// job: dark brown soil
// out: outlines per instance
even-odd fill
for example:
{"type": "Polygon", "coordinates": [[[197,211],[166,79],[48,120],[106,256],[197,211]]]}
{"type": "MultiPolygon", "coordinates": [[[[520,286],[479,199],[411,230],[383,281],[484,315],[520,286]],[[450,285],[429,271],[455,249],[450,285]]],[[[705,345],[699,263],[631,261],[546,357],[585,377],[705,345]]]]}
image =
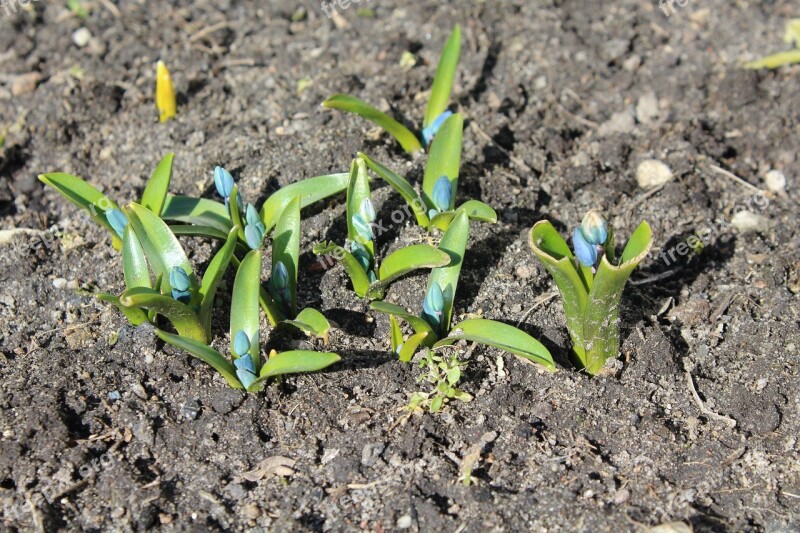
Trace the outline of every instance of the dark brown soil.
{"type": "MultiPolygon", "coordinates": [[[[270,530],[629,531],[682,520],[698,531],[793,531],[800,528],[800,416],[799,339],[800,239],[797,221],[800,125],[800,66],[765,73],[740,70],[739,62],[780,48],[784,22],[798,13],[794,1],[691,2],[666,19],[654,1],[365,2],[342,12],[343,29],[324,16],[317,1],[304,2],[309,17],[294,24],[289,19],[302,2],[119,2],[116,15],[106,1],[92,2],[90,16],[80,21],[59,2],[39,1],[7,17],[0,5],[0,134],[9,129],[0,156],[0,226],[33,229],[0,246],[0,424],[0,501],[3,530],[270,530]],[[448,405],[441,414],[405,416],[403,409],[420,371],[388,354],[388,323],[349,292],[341,267],[319,272],[310,248],[321,239],[344,239],[341,199],[309,212],[304,224],[301,301],[320,309],[338,324],[330,343],[344,361],[326,373],[292,377],[256,396],[234,392],[205,365],[156,341],[150,327],[131,328],[118,312],[92,298],[91,291],[122,292],[120,263],[105,234],[35,179],[39,173],[59,170],[83,176],[123,203],[137,198],[150,171],[167,151],[177,152],[173,192],[212,195],[211,170],[219,163],[234,172],[246,196],[260,201],[282,184],[346,168],[358,149],[418,180],[422,167],[359,118],[320,110],[319,103],[334,91],[354,94],[418,123],[442,44],[455,21],[463,24],[464,42],[454,101],[467,118],[460,198],[480,198],[496,207],[500,220],[493,226],[474,223],[456,310],[516,323],[548,345],[560,368],[552,375],[492,348],[463,349],[469,363],[462,385],[476,400],[448,405]],[[645,219],[655,228],[656,250],[635,274],[622,306],[622,362],[617,374],[591,379],[568,366],[569,345],[559,299],[550,299],[527,311],[555,288],[526,245],[532,223],[546,216],[566,234],[590,207],[605,210],[621,236],[645,219]],[[159,125],[153,99],[155,63],[161,57],[170,66],[179,94],[179,116],[159,125]],[[661,159],[676,177],[654,193],[637,187],[636,167],[643,159],[661,159]],[[713,230],[705,249],[667,264],[660,255],[706,227],[713,230]],[[748,204],[769,223],[753,233],[730,226],[734,212],[748,204]],[[770,168],[788,176],[787,192],[752,199],[770,168]],[[291,476],[245,474],[273,456],[290,459],[291,476]],[[479,449],[471,486],[457,482],[464,457],[479,449]],[[84,49],[75,46],[71,34],[85,26],[94,37],[84,49]],[[751,188],[712,170],[714,164],[749,181],[751,188]],[[406,71],[398,60],[409,49],[418,65],[406,71]],[[364,5],[375,11],[373,20],[356,15],[364,5]],[[44,231],[58,236],[43,247],[44,231]],[[659,105],[646,107],[651,92],[659,105]]],[[[418,309],[426,278],[422,274],[393,285],[388,299],[418,309]]],[[[426,239],[410,225],[384,235],[384,248],[426,239]]],[[[374,195],[384,217],[400,204],[397,196],[384,186],[374,195]]],[[[209,260],[214,243],[186,243],[199,265],[209,260]]],[[[271,346],[311,345],[300,337],[271,333],[271,346]]],[[[222,343],[228,315],[222,309],[215,322],[222,343]]]]}

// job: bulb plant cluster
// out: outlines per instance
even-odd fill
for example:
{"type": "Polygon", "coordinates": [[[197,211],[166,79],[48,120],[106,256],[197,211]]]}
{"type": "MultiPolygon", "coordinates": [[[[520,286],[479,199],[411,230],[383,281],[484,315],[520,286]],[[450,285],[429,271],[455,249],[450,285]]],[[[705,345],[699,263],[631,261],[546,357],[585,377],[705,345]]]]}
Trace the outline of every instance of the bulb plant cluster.
{"type": "MultiPolygon", "coordinates": [[[[259,208],[242,195],[232,174],[218,165],[211,174],[217,198],[201,198],[170,194],[174,154],[165,156],[153,172],[139,200],[121,207],[83,179],[64,173],[43,174],[39,179],[66,197],[110,233],[113,247],[120,251],[125,290],[121,294],[99,293],[96,297],[117,307],[134,326],[147,322],[155,326],[159,338],[212,366],[232,387],[250,392],[260,391],[269,379],[286,374],[323,370],[341,359],[337,353],[296,349],[280,353],[261,344],[262,318],[273,327],[292,328],[327,343],[331,326],[324,314],[313,308],[298,309],[298,283],[302,210],[316,202],[345,193],[346,243],[320,242],[312,248],[316,255],[337,257],[356,296],[367,301],[371,310],[388,316],[391,351],[404,363],[416,356],[426,373],[419,379],[433,390],[412,394],[409,408],[437,411],[452,398],[468,402],[472,396],[457,388],[465,363],[459,360],[457,343],[464,341],[495,347],[556,371],[549,349],[521,329],[499,321],[476,317],[453,320],[460,273],[468,247],[470,222],[494,224],[498,218],[492,207],[476,199],[457,202],[464,118],[448,107],[462,40],[457,25],[446,43],[437,71],[419,133],[352,96],[334,95],[323,106],[355,113],[383,127],[409,153],[427,152],[422,182],[416,188],[408,179],[363,153],[358,153],[347,172],[314,177],[295,182],[272,193],[259,208]],[[428,242],[413,244],[388,254],[381,253],[376,214],[369,182],[382,179],[406,201],[417,225],[429,234],[428,242]],[[415,312],[383,300],[394,280],[421,269],[429,272],[426,289],[415,312]],[[228,270],[234,271],[227,346],[222,350],[212,337],[212,316],[228,270]],[[218,249],[202,273],[189,260],[180,240],[194,237],[217,241],[218,249]]],[[[572,234],[572,250],[548,221],[538,222],[530,232],[530,247],[554,279],[561,295],[576,365],[591,375],[597,374],[609,359],[619,355],[619,305],[627,278],[648,252],[652,241],[649,225],[642,222],[618,257],[613,230],[600,213],[591,210],[572,234]]],[[[176,116],[174,92],[167,68],[159,62],[156,96],[161,122],[176,116]]]]}

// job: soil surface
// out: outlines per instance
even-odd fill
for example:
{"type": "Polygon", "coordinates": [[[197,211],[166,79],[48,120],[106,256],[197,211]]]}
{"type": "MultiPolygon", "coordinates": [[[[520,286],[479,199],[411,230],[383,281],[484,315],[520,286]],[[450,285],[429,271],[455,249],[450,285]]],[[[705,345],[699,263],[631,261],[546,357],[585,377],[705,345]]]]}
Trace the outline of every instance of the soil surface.
{"type": "MultiPolygon", "coordinates": [[[[60,1],[7,2],[0,6],[0,162],[0,228],[23,228],[0,246],[0,502],[3,530],[163,530],[386,531],[637,531],[678,520],[698,531],[796,531],[800,526],[800,372],[799,359],[800,235],[797,224],[800,124],[800,66],[756,72],[739,69],[740,62],[782,49],[783,25],[799,12],[792,1],[690,2],[666,18],[655,1],[362,1],[329,20],[316,1],[85,2],[89,15],[81,19],[60,1]],[[135,328],[91,293],[123,291],[120,261],[105,232],[35,179],[41,172],[62,171],[82,176],[122,203],[137,199],[151,170],[167,151],[177,153],[172,192],[213,197],[212,168],[222,164],[234,174],[246,197],[259,202],[280,186],[307,177],[345,170],[359,149],[417,181],[425,158],[413,160],[361,118],[318,107],[334,91],[355,94],[413,125],[420,121],[442,44],[456,21],[464,28],[463,48],[453,102],[467,119],[459,199],[479,198],[498,209],[497,225],[474,223],[456,304],[457,315],[476,314],[520,325],[551,348],[560,370],[553,374],[492,348],[462,346],[468,365],[461,385],[475,400],[448,404],[437,416],[403,411],[421,370],[389,354],[388,321],[351,293],[341,266],[320,270],[310,248],[322,239],[344,240],[341,197],[305,212],[300,300],[337,322],[330,345],[344,360],[324,373],[293,376],[255,396],[235,392],[201,362],[157,341],[150,326],[135,328]],[[554,285],[528,248],[527,233],[534,222],[547,217],[566,235],[591,207],[607,212],[620,242],[644,219],[655,229],[654,252],[635,274],[623,301],[620,364],[593,380],[569,365],[569,342],[554,285]],[[156,60],[170,67],[180,97],[177,119],[159,125],[153,98],[156,60]],[[665,162],[674,177],[655,189],[640,188],[635,177],[642,160],[665,162]],[[694,232],[706,236],[704,248],[669,258],[694,232]],[[767,190],[764,177],[773,169],[787,176],[786,190],[767,190]],[[464,465],[475,458],[469,486],[459,481],[464,465]],[[416,59],[411,69],[399,61],[406,50],[416,59]],[[291,16],[304,4],[307,15],[294,23],[291,16]]],[[[427,277],[421,273],[394,284],[387,299],[418,311],[427,277]]],[[[396,225],[379,240],[384,251],[430,239],[409,223],[396,225]]],[[[376,179],[374,197],[384,219],[402,203],[398,196],[376,179]]],[[[264,326],[271,348],[323,346],[264,326]]],[[[216,243],[186,240],[193,262],[205,266],[216,243]]],[[[223,304],[215,317],[216,344],[224,345],[228,316],[223,304]]]]}

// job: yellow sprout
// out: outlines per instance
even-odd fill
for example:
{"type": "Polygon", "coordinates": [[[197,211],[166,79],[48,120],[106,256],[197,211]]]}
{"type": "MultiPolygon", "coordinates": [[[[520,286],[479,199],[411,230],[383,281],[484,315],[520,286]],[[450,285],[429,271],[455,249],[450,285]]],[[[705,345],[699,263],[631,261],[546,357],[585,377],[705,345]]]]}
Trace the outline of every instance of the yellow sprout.
{"type": "Polygon", "coordinates": [[[157,65],[156,86],[156,104],[160,114],[160,121],[164,122],[172,118],[176,115],[176,99],[175,92],[170,74],[164,63],[160,60],[157,65]]]}

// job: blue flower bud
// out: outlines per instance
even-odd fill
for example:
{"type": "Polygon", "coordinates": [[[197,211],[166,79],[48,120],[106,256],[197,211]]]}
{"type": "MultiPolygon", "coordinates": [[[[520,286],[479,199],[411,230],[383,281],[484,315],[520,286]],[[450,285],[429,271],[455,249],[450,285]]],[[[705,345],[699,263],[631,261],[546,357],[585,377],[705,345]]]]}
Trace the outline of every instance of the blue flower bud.
{"type": "Polygon", "coordinates": [[[121,238],[123,238],[124,232],[128,222],[126,215],[120,210],[115,208],[111,208],[105,212],[106,219],[117,235],[121,238]]]}
{"type": "Polygon", "coordinates": [[[287,268],[280,260],[273,267],[272,272],[271,283],[272,287],[279,291],[285,290],[288,286],[289,282],[289,277],[287,268]]]}
{"type": "Polygon", "coordinates": [[[426,146],[430,145],[434,137],[444,123],[453,113],[447,110],[442,113],[427,127],[422,130],[422,134],[423,140],[426,146]]]}
{"type": "Polygon", "coordinates": [[[359,213],[353,215],[352,220],[352,224],[359,238],[363,241],[370,241],[374,240],[374,235],[370,223],[365,220],[359,213]]]}
{"type": "Polygon", "coordinates": [[[440,211],[449,211],[452,197],[452,185],[447,176],[441,176],[435,183],[432,193],[432,200],[436,208],[440,211]]]}
{"type": "Polygon", "coordinates": [[[258,224],[262,224],[262,222],[258,212],[252,204],[248,203],[245,209],[245,220],[246,224],[251,225],[257,226],[258,224]]]}
{"type": "Polygon", "coordinates": [[[235,183],[230,173],[222,167],[217,166],[214,171],[214,181],[217,192],[222,197],[226,199],[230,197],[235,183]]]}
{"type": "Polygon", "coordinates": [[[444,296],[441,287],[438,283],[434,282],[429,289],[423,302],[423,316],[434,329],[438,329],[441,324],[442,314],[444,306],[444,296]]]}
{"type": "Polygon", "coordinates": [[[587,241],[580,228],[575,228],[573,235],[573,247],[577,258],[582,265],[588,267],[594,267],[598,258],[597,246],[587,241]]]}
{"type": "Polygon", "coordinates": [[[608,237],[608,223],[596,210],[590,210],[583,219],[580,228],[583,236],[588,243],[595,245],[600,245],[604,244],[608,237]]]}
{"type": "MultiPolygon", "coordinates": [[[[250,341],[246,333],[242,330],[239,330],[234,339],[233,348],[234,355],[238,357],[243,358],[246,354],[248,358],[249,357],[248,353],[250,349],[251,345],[250,341]]],[[[252,363],[252,359],[250,362],[252,363]]]]}
{"type": "Polygon", "coordinates": [[[172,268],[169,275],[169,282],[171,287],[180,291],[187,291],[191,285],[191,281],[189,276],[183,268],[177,266],[172,268]]]}
{"type": "Polygon", "coordinates": [[[376,212],[370,198],[364,198],[360,206],[359,212],[364,220],[369,223],[375,222],[376,216],[376,212]]]}
{"type": "Polygon", "coordinates": [[[253,250],[259,249],[263,241],[264,233],[258,225],[247,224],[244,230],[245,240],[249,247],[253,250]]]}
{"type": "Polygon", "coordinates": [[[239,357],[234,360],[234,365],[237,369],[244,370],[255,373],[255,368],[253,360],[249,353],[245,353],[245,354],[239,357]]]}
{"type": "Polygon", "coordinates": [[[361,244],[357,242],[353,242],[351,245],[351,252],[354,257],[359,263],[366,273],[370,271],[370,256],[368,251],[361,244]]]}
{"type": "Polygon", "coordinates": [[[191,293],[186,290],[179,290],[173,288],[171,291],[171,295],[173,299],[182,303],[187,304],[191,301],[191,293]]]}

